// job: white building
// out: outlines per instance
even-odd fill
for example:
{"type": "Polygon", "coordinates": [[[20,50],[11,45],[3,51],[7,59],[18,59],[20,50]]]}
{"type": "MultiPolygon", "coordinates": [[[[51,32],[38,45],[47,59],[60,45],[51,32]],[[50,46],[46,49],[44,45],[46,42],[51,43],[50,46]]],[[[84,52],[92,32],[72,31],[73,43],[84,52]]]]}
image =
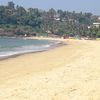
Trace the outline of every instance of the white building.
{"type": "Polygon", "coordinates": [[[98,20],[100,20],[100,17],[98,17],[98,20]]]}
{"type": "Polygon", "coordinates": [[[88,29],[92,28],[90,27],[92,26],[88,26],[88,29]]]}
{"type": "Polygon", "coordinates": [[[59,18],[53,18],[57,21],[59,21],[61,19],[59,18]]]}
{"type": "Polygon", "coordinates": [[[93,22],[93,26],[96,26],[94,27],[99,28],[100,27],[100,23],[99,22],[95,22],[94,24],[93,22]]]}

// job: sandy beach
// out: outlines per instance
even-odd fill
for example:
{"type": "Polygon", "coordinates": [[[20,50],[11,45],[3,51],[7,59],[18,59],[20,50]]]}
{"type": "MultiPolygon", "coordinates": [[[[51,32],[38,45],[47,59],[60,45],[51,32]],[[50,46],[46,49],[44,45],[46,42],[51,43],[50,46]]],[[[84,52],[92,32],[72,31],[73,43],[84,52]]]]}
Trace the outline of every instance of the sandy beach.
{"type": "Polygon", "coordinates": [[[67,45],[62,46],[43,52],[42,52],[27,54],[4,60],[0,61],[0,100],[100,100],[100,41],[86,40],[73,40],[69,39],[71,40],[64,40],[64,41],[67,45]]]}

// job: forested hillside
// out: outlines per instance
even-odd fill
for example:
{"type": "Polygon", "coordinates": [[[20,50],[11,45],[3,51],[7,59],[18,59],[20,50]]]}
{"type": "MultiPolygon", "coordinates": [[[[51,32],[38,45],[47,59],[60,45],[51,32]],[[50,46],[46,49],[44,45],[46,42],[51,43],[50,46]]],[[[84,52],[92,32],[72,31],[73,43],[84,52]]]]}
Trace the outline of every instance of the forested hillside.
{"type": "Polygon", "coordinates": [[[6,6],[0,5],[0,35],[9,35],[7,36],[16,35],[22,35],[24,36],[25,34],[29,36],[32,35],[34,35],[34,33],[42,34],[43,33],[49,35],[56,35],[61,36],[65,35],[82,36],[87,37],[87,36],[92,38],[93,37],[100,37],[100,27],[94,27],[93,24],[94,22],[98,22],[97,17],[95,16],[91,13],[81,13],[83,12],[78,13],[74,11],[72,12],[67,11],[60,10],[62,9],[56,10],[52,8],[47,11],[42,10],[37,8],[33,8],[25,9],[24,7],[16,5],[12,2],[8,2],[8,6],[7,4],[6,6]]]}

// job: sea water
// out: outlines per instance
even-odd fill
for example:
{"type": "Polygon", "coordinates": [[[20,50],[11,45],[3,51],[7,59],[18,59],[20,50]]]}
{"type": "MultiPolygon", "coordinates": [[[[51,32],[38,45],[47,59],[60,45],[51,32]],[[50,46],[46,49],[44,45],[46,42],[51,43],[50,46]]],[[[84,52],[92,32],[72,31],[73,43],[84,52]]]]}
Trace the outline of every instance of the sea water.
{"type": "Polygon", "coordinates": [[[29,39],[15,38],[0,38],[0,58],[7,57],[14,55],[26,53],[33,52],[35,52],[47,50],[54,44],[54,41],[43,40],[29,39]]]}

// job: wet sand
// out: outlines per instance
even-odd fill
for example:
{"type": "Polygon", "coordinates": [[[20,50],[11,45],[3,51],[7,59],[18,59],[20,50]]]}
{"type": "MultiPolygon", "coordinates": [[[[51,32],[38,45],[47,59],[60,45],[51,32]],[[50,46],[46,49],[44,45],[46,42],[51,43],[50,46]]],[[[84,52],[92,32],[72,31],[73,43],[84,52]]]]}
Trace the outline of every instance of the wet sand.
{"type": "Polygon", "coordinates": [[[36,53],[27,54],[12,58],[7,59],[2,61],[0,61],[0,100],[100,100],[100,41],[77,40],[65,40],[64,42],[68,44],[48,51],[36,53]]]}

